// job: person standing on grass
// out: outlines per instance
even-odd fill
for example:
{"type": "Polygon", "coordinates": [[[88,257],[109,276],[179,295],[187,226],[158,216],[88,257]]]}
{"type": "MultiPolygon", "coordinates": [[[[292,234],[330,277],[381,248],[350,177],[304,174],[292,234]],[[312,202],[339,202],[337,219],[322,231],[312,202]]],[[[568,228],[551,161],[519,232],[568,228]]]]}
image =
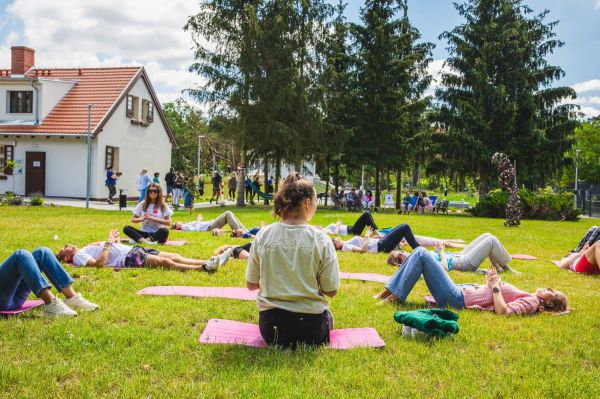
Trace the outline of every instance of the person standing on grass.
{"type": "Polygon", "coordinates": [[[173,206],[176,210],[179,208],[180,202],[183,192],[183,181],[184,181],[183,177],[179,171],[177,171],[174,176],[173,189],[173,203],[172,201],[173,206]]]}
{"type": "Polygon", "coordinates": [[[165,180],[167,192],[165,200],[167,203],[169,199],[173,192],[174,178],[174,172],[173,174],[174,169],[171,167],[165,176],[165,180]]]}
{"type": "Polygon", "coordinates": [[[292,172],[284,180],[274,198],[274,214],[283,219],[260,230],[251,246],[246,273],[247,288],[251,290],[258,290],[257,301],[259,312],[259,326],[262,337],[270,345],[295,348],[299,344],[317,345],[329,343],[329,331],[333,328],[333,319],[329,310],[329,301],[326,297],[336,296],[340,284],[338,258],[331,241],[324,232],[308,224],[314,215],[317,207],[316,193],[311,183],[301,177],[298,173],[292,172]]]}
{"type": "Polygon", "coordinates": [[[3,262],[0,265],[0,310],[7,311],[21,308],[26,301],[31,292],[44,301],[45,305],[42,312],[42,317],[77,316],[76,310],[85,311],[90,311],[98,309],[98,305],[91,303],[73,289],[73,279],[61,265],[53,253],[47,247],[41,247],[31,252],[24,250],[17,250],[3,262]],[[64,303],[50,291],[51,286],[43,274],[49,279],[54,287],[65,296],[64,303]]]}
{"type": "Polygon", "coordinates": [[[215,202],[218,203],[220,194],[222,178],[218,171],[215,170],[212,179],[211,177],[212,189],[213,189],[211,199],[210,197],[209,203],[212,204],[213,198],[215,198],[215,202]]]}
{"type": "Polygon", "coordinates": [[[245,183],[245,200],[248,201],[250,200],[250,196],[251,196],[253,192],[251,187],[252,181],[250,178],[250,175],[247,175],[247,176],[244,183],[245,183]]]}
{"type": "Polygon", "coordinates": [[[144,200],[146,193],[147,188],[151,181],[146,168],[143,168],[139,174],[137,181],[137,186],[140,193],[139,201],[137,202],[141,202],[144,200]]]}
{"type": "Polygon", "coordinates": [[[111,166],[106,170],[106,175],[105,184],[108,190],[108,196],[107,200],[108,204],[114,204],[113,200],[112,199],[116,193],[116,182],[118,178],[117,174],[114,171],[112,166],[111,166]]]}
{"type": "Polygon", "coordinates": [[[228,194],[229,200],[235,200],[235,196],[237,187],[237,181],[236,174],[232,173],[228,181],[228,194]]]}
{"type": "Polygon", "coordinates": [[[148,188],[143,202],[140,202],[133,210],[133,216],[131,220],[132,223],[142,223],[142,229],[139,230],[131,226],[125,226],[122,231],[135,242],[140,243],[148,243],[152,242],[165,243],[168,238],[171,221],[172,210],[165,204],[162,194],[162,190],[160,186],[155,183],[151,183],[148,188]]]}

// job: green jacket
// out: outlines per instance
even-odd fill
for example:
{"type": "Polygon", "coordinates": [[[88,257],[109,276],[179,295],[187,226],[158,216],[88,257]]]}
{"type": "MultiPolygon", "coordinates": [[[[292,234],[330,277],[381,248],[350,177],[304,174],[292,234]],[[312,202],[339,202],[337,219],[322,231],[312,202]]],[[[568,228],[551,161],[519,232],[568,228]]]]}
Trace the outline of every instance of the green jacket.
{"type": "Polygon", "coordinates": [[[457,322],[459,315],[447,309],[421,309],[413,311],[403,312],[398,311],[394,313],[394,320],[399,323],[406,325],[408,325],[428,334],[444,337],[448,336],[450,333],[455,334],[459,332],[459,326],[457,322]]]}

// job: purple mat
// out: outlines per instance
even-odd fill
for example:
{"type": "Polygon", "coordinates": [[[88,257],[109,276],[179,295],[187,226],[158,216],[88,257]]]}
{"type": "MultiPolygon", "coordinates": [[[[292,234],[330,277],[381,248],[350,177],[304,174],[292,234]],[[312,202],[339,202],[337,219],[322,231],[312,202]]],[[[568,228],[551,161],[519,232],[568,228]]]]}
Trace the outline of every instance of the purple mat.
{"type": "Polygon", "coordinates": [[[511,258],[513,259],[528,260],[537,260],[538,258],[534,256],[525,254],[511,254],[511,258]]]}
{"type": "MultiPolygon", "coordinates": [[[[266,347],[267,345],[261,336],[258,325],[229,320],[217,319],[210,319],[199,339],[199,343],[210,344],[226,344],[241,345],[255,347],[266,347]]],[[[356,328],[354,329],[344,329],[334,330],[330,332],[330,342],[329,347],[335,349],[344,350],[359,347],[373,347],[380,348],[386,345],[374,328],[356,328]]]]}
{"type": "Polygon", "coordinates": [[[223,298],[245,300],[255,300],[258,291],[251,291],[246,288],[234,287],[209,287],[187,286],[156,286],[144,288],[136,293],[142,295],[167,296],[182,296],[200,298],[223,298]]]}
{"type": "Polygon", "coordinates": [[[390,276],[380,274],[372,273],[354,273],[340,272],[339,275],[341,279],[351,279],[365,281],[369,281],[376,282],[385,283],[389,280],[390,276]]]}
{"type": "Polygon", "coordinates": [[[13,315],[21,313],[31,309],[35,308],[44,304],[44,300],[27,300],[21,307],[17,309],[4,311],[0,311],[1,316],[2,315],[13,315]]]}

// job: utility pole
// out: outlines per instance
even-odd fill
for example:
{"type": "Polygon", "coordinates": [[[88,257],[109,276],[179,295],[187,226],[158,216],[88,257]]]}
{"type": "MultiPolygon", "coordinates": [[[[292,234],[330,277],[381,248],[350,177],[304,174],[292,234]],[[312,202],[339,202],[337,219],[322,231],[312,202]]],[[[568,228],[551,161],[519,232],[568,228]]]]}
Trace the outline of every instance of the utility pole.
{"type": "Polygon", "coordinates": [[[86,193],[86,208],[89,208],[89,204],[91,189],[91,158],[92,154],[91,131],[91,110],[94,105],[90,104],[88,106],[88,121],[87,144],[87,170],[86,193]]]}
{"type": "Polygon", "coordinates": [[[576,154],[575,167],[576,165],[575,174],[575,184],[574,189],[575,193],[574,198],[574,207],[577,208],[578,202],[577,204],[578,192],[578,163],[580,152],[579,148],[576,150],[576,154]]]}
{"type": "Polygon", "coordinates": [[[197,173],[199,177],[201,174],[201,164],[200,166],[201,160],[201,140],[207,136],[204,135],[198,135],[198,143],[197,162],[197,173]]]}

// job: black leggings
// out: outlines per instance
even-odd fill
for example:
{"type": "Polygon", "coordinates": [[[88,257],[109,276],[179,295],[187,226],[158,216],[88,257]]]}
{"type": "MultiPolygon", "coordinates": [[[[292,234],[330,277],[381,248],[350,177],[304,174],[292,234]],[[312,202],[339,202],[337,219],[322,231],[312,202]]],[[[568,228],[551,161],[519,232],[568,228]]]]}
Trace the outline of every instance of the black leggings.
{"type": "Polygon", "coordinates": [[[282,309],[276,308],[259,312],[259,326],[262,338],[270,345],[273,345],[295,349],[299,343],[309,345],[319,345],[329,343],[329,333],[333,326],[333,319],[330,312],[327,310],[320,314],[310,314],[290,312],[282,309]]]}
{"type": "Polygon", "coordinates": [[[374,220],[370,212],[366,209],[353,225],[348,227],[348,234],[361,236],[366,226],[370,227],[374,230],[378,229],[377,225],[374,220]]]}
{"type": "Polygon", "coordinates": [[[389,252],[395,249],[402,240],[405,239],[412,249],[419,247],[419,245],[414,236],[413,232],[408,224],[400,224],[387,234],[383,238],[379,240],[378,245],[378,252],[389,252]]]}
{"type": "Polygon", "coordinates": [[[123,233],[138,243],[142,239],[150,239],[151,241],[155,241],[162,244],[166,242],[168,238],[169,232],[168,228],[160,228],[154,233],[150,233],[141,231],[131,226],[125,226],[123,229],[123,233]]]}
{"type": "Polygon", "coordinates": [[[252,242],[249,242],[241,246],[234,247],[233,252],[233,256],[235,259],[239,259],[239,256],[242,251],[244,251],[249,252],[252,244],[252,242]]]}

